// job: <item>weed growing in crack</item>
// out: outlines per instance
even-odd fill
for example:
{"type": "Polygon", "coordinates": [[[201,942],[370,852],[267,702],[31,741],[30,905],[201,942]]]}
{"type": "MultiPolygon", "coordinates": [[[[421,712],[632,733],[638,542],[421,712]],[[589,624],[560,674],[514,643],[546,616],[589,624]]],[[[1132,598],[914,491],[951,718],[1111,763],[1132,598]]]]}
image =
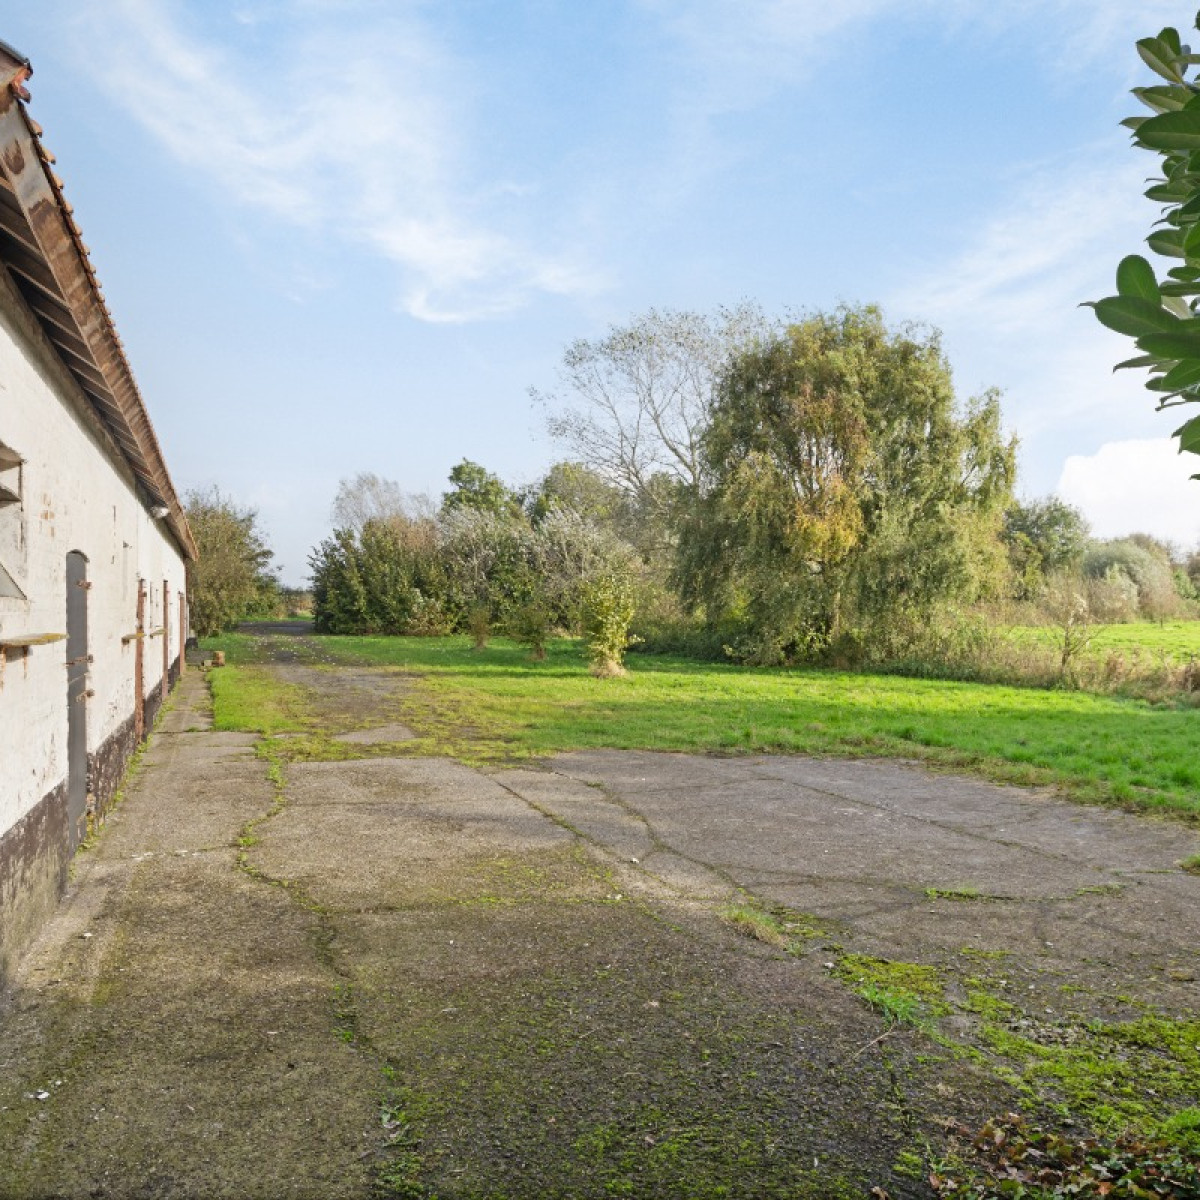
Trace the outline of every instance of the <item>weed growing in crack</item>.
{"type": "Polygon", "coordinates": [[[778,906],[767,906],[751,897],[742,897],[718,910],[718,917],[741,935],[794,955],[803,954],[812,939],[821,936],[823,932],[812,917],[778,906]]]}
{"type": "Polygon", "coordinates": [[[971,886],[944,888],[929,887],[924,890],[925,897],[936,900],[965,901],[976,901],[990,899],[992,897],[985,896],[978,888],[971,886]]]}

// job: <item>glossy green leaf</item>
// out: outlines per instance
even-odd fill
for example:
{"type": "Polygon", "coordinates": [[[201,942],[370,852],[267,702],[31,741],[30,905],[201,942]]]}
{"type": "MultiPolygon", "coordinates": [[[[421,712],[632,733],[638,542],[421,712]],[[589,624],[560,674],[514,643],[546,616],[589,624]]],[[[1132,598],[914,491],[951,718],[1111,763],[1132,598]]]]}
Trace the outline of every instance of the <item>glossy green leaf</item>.
{"type": "Polygon", "coordinates": [[[1120,123],[1121,126],[1129,129],[1135,133],[1140,130],[1141,126],[1151,119],[1146,117],[1131,117],[1123,119],[1120,123]]]}
{"type": "Polygon", "coordinates": [[[1161,294],[1153,268],[1145,258],[1137,255],[1132,255],[1123,259],[1117,268],[1117,289],[1120,296],[1143,300],[1155,305],[1161,302],[1161,294]]]}
{"type": "Polygon", "coordinates": [[[1118,364],[1113,368],[1114,372],[1124,369],[1145,368],[1158,366],[1163,360],[1151,355],[1143,355],[1122,362],[1118,364]]]}
{"type": "Polygon", "coordinates": [[[1165,297],[1186,298],[1192,296],[1200,295],[1200,282],[1164,282],[1160,288],[1161,294],[1165,297]]]}
{"type": "Polygon", "coordinates": [[[1172,27],[1166,27],[1159,32],[1157,40],[1167,47],[1175,56],[1179,56],[1185,53],[1178,31],[1172,27]]]}
{"type": "Polygon", "coordinates": [[[1174,432],[1173,436],[1180,438],[1180,451],[1189,453],[1200,454],[1200,415],[1191,419],[1174,432]]]}
{"type": "Polygon", "coordinates": [[[1155,253],[1168,257],[1186,258],[1186,254],[1183,245],[1183,236],[1181,231],[1177,229],[1167,229],[1154,232],[1146,239],[1149,246],[1155,253]]]}
{"type": "Polygon", "coordinates": [[[1187,200],[1192,194],[1192,190],[1186,183],[1178,182],[1160,182],[1150,187],[1144,194],[1153,201],[1166,204],[1181,203],[1187,200]]]}
{"type": "Polygon", "coordinates": [[[1147,354],[1180,361],[1191,359],[1200,359],[1200,330],[1192,329],[1184,326],[1183,331],[1174,333],[1157,333],[1145,335],[1137,339],[1138,348],[1147,354]]]}
{"type": "Polygon", "coordinates": [[[1169,269],[1167,273],[1170,278],[1184,282],[1192,282],[1200,280],[1200,267],[1188,266],[1177,266],[1169,269]]]}
{"type": "Polygon", "coordinates": [[[1145,119],[1136,129],[1136,139],[1139,144],[1150,149],[1162,151],[1177,151],[1190,153],[1200,149],[1200,109],[1188,108],[1175,112],[1169,112],[1145,119]]]}
{"type": "Polygon", "coordinates": [[[1156,333],[1177,333],[1181,324],[1180,319],[1164,310],[1161,305],[1147,300],[1124,296],[1103,299],[1093,305],[1098,319],[1107,327],[1120,333],[1135,337],[1156,333]]]}
{"type": "Polygon", "coordinates": [[[1138,54],[1150,69],[1170,82],[1182,83],[1182,75],[1176,63],[1179,52],[1170,45],[1163,42],[1158,38],[1145,38],[1136,43],[1138,54]]]}
{"type": "Polygon", "coordinates": [[[1196,256],[1200,251],[1200,226],[1192,225],[1184,232],[1183,241],[1183,247],[1185,255],[1191,258],[1196,256]]]}
{"type": "Polygon", "coordinates": [[[1178,111],[1187,105],[1194,95],[1189,89],[1181,85],[1169,86],[1135,87],[1132,92],[1142,103],[1156,112],[1178,111]]]}
{"type": "Polygon", "coordinates": [[[1200,361],[1189,361],[1179,363],[1162,377],[1162,383],[1170,390],[1175,391],[1190,388],[1200,383],[1200,361]]]}

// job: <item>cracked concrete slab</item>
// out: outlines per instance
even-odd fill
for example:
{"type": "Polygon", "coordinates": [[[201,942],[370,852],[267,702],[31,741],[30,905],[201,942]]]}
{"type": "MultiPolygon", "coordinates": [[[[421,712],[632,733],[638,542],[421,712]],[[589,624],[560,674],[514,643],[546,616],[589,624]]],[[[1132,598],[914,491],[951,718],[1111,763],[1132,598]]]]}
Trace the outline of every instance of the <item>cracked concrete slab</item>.
{"type": "MultiPolygon", "coordinates": [[[[923,961],[966,947],[1031,955],[1042,967],[1100,979],[1118,965],[1123,987],[1133,994],[1187,1005],[1200,999],[1190,982],[1170,978],[1177,962],[1200,961],[1200,929],[1195,920],[1200,881],[1179,871],[1178,862],[1200,849],[1200,836],[1178,823],[1076,805],[1044,792],[1004,787],[899,762],[757,758],[717,760],[668,754],[597,751],[558,756],[551,767],[571,781],[572,796],[603,795],[662,850],[705,863],[754,895],[815,915],[877,954],[923,961]]],[[[532,788],[538,803],[579,822],[578,801],[555,805],[553,787],[532,788]]]]}

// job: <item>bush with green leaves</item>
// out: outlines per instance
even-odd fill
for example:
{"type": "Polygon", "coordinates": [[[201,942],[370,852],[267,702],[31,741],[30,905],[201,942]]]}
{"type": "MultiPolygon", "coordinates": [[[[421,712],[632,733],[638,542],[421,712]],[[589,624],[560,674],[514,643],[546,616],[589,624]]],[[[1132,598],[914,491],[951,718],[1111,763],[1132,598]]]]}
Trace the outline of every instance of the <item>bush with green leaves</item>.
{"type": "Polygon", "coordinates": [[[592,672],[600,677],[624,674],[624,655],[632,640],[630,630],[635,611],[634,587],[628,577],[615,572],[607,572],[589,581],[582,589],[582,608],[584,632],[587,642],[592,672]]]}
{"type": "Polygon", "coordinates": [[[319,632],[342,634],[438,634],[460,630],[471,631],[480,645],[485,644],[490,626],[508,626],[531,605],[545,608],[545,628],[577,628],[581,589],[587,580],[606,571],[623,570],[631,564],[633,551],[585,515],[552,505],[532,519],[494,478],[472,463],[463,463],[452,472],[458,502],[447,501],[437,515],[399,512],[335,530],[311,555],[315,621],[319,632]]]}
{"type": "Polygon", "coordinates": [[[437,530],[430,521],[397,517],[367,520],[361,529],[338,529],[310,555],[313,589],[313,614],[317,632],[337,634],[385,634],[447,632],[455,623],[445,599],[445,574],[437,556],[437,530]]]}
{"type": "MultiPolygon", "coordinates": [[[[1095,314],[1105,326],[1135,339],[1139,354],[1117,368],[1149,368],[1148,388],[1159,396],[1158,409],[1200,404],[1200,154],[1200,77],[1195,70],[1200,61],[1175,28],[1165,28],[1157,35],[1137,42],[1138,55],[1162,82],[1133,89],[1133,93],[1152,115],[1129,118],[1122,123],[1133,131],[1133,144],[1161,156],[1161,174],[1152,180],[1146,197],[1162,206],[1162,217],[1146,241],[1153,253],[1173,261],[1162,281],[1146,258],[1134,254],[1123,259],[1117,270],[1117,294],[1094,303],[1095,314]]],[[[1174,431],[1182,452],[1200,454],[1200,416],[1192,416],[1174,431]]]]}
{"type": "Polygon", "coordinates": [[[1079,510],[1053,495],[1041,498],[1014,501],[1004,514],[1001,536],[1007,551],[1013,579],[1013,593],[1018,600],[1035,600],[1043,589],[1049,576],[1079,570],[1088,544],[1088,524],[1079,510]]]}
{"type": "Polygon", "coordinates": [[[546,654],[546,645],[552,629],[552,621],[549,609],[543,601],[535,597],[518,606],[509,616],[507,630],[512,638],[529,649],[531,658],[537,661],[545,660],[546,654]]]}
{"type": "Polygon", "coordinates": [[[1092,543],[1086,552],[1083,563],[1083,574],[1090,580],[1108,580],[1112,583],[1116,574],[1125,576],[1136,588],[1137,604],[1134,613],[1125,619],[1135,619],[1139,614],[1150,619],[1161,620],[1177,615],[1183,606],[1175,584],[1173,568],[1169,559],[1132,539],[1126,538],[1092,543]]]}
{"type": "Polygon", "coordinates": [[[1087,602],[1089,610],[1095,620],[1107,624],[1120,624],[1136,621],[1139,614],[1139,596],[1137,584],[1114,562],[1099,576],[1094,576],[1085,581],[1087,602]]]}

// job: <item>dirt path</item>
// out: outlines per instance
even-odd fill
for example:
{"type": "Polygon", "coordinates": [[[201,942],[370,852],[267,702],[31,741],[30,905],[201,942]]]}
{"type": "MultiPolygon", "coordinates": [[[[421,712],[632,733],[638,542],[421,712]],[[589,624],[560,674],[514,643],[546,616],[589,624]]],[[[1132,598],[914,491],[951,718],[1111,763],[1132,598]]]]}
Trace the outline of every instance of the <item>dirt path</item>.
{"type": "MultiPolygon", "coordinates": [[[[1064,1098],[1089,1115],[1099,1089],[1111,1103],[1184,1108],[1200,1081],[1200,1028],[1196,1032],[1199,880],[1175,869],[1199,842],[1182,828],[893,764],[601,752],[564,756],[542,769],[475,771],[449,760],[404,757],[293,764],[271,774],[249,737],[211,732],[202,677],[191,673],[113,819],[80,861],[69,896],[0,1011],[0,1195],[130,1197],[847,1197],[932,1195],[922,1176],[947,1146],[945,1125],[1064,1098]],[[1131,1073],[1151,1096],[1120,1097],[1131,1073]]],[[[393,743],[405,733],[387,724],[388,696],[405,683],[387,671],[314,665],[302,642],[281,632],[269,635],[266,657],[367,740],[381,727],[393,743]]]]}

